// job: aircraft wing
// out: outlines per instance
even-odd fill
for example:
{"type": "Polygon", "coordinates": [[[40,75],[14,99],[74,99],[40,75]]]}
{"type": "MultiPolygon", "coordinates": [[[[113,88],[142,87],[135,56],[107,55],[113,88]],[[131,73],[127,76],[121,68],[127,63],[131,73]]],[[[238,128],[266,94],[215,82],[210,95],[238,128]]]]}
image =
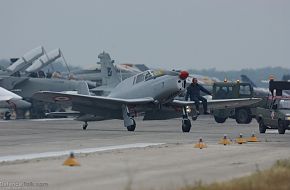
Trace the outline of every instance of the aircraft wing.
{"type": "Polygon", "coordinates": [[[8,101],[12,99],[14,97],[10,96],[0,96],[0,101],[8,101]]]}
{"type": "Polygon", "coordinates": [[[16,100],[20,100],[23,98],[19,96],[18,95],[11,92],[1,87],[0,88],[0,101],[8,101],[13,99],[16,100]]]}
{"type": "MultiPolygon", "coordinates": [[[[233,108],[247,106],[258,102],[261,101],[261,98],[243,98],[239,99],[223,99],[211,100],[207,100],[208,108],[211,109],[220,109],[233,108]]],[[[178,106],[190,106],[195,105],[195,103],[194,101],[190,101],[174,100],[175,101],[171,102],[171,105],[178,106]]]]}
{"type": "Polygon", "coordinates": [[[115,109],[119,109],[121,105],[125,104],[128,105],[139,105],[146,104],[154,102],[154,99],[150,97],[146,98],[128,99],[116,98],[99,96],[95,96],[76,94],[70,94],[58,92],[42,91],[35,93],[33,96],[34,99],[40,100],[45,102],[49,102],[67,105],[69,104],[72,105],[80,105],[92,107],[104,108],[115,109]]]}

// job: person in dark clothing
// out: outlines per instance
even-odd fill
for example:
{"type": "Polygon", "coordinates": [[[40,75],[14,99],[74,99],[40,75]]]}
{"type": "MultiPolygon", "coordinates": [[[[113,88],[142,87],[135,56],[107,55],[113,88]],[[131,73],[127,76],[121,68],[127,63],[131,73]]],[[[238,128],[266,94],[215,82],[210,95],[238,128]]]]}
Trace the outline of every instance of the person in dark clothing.
{"type": "Polygon", "coordinates": [[[207,100],[203,97],[200,95],[200,91],[201,91],[209,95],[211,95],[211,93],[201,85],[200,85],[195,77],[194,79],[193,77],[192,82],[187,88],[186,97],[185,95],[185,99],[187,102],[189,97],[190,99],[190,101],[195,101],[195,104],[197,112],[199,113],[199,101],[202,101],[203,106],[204,110],[204,114],[210,114],[207,111],[207,100]]]}

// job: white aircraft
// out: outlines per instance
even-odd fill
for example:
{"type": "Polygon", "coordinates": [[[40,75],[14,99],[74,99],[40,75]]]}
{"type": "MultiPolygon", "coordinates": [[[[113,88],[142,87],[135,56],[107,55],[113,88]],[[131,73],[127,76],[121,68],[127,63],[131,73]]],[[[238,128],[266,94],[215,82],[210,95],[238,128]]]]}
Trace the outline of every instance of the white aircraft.
{"type": "MultiPolygon", "coordinates": [[[[43,101],[57,103],[59,104],[72,105],[72,111],[78,111],[80,115],[77,119],[86,122],[83,126],[84,131],[87,127],[87,122],[90,121],[116,119],[124,119],[124,125],[128,131],[135,131],[136,123],[134,117],[138,113],[143,112],[150,111],[155,110],[156,114],[161,113],[163,109],[171,109],[171,113],[180,113],[178,117],[182,117],[182,132],[189,132],[191,128],[191,123],[188,117],[188,106],[193,106],[195,101],[187,101],[175,100],[173,98],[185,90],[186,80],[189,74],[185,71],[178,72],[159,70],[148,70],[126,79],[117,85],[106,97],[102,96],[93,96],[88,94],[72,94],[56,92],[46,91],[39,92],[34,94],[33,98],[43,101]],[[177,111],[175,110],[182,110],[182,113],[177,111]]],[[[208,105],[209,109],[216,109],[238,107],[252,104],[261,100],[246,98],[244,99],[235,99],[209,100],[208,105]]]]}
{"type": "MultiPolygon", "coordinates": [[[[28,102],[22,99],[22,97],[7,90],[1,87],[0,88],[0,110],[3,112],[7,112],[12,109],[14,110],[21,109],[29,109],[31,106],[32,105],[28,102]]],[[[11,116],[6,116],[9,118],[5,118],[7,119],[11,118],[10,117],[11,116]]]]}

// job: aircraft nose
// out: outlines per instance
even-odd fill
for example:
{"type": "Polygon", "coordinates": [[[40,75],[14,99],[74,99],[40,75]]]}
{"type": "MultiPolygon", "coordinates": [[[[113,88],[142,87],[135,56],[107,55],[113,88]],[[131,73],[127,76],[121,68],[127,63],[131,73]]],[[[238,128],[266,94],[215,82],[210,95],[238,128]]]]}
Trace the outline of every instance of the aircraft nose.
{"type": "Polygon", "coordinates": [[[179,74],[180,79],[185,80],[189,75],[190,74],[186,71],[181,71],[179,74]]]}

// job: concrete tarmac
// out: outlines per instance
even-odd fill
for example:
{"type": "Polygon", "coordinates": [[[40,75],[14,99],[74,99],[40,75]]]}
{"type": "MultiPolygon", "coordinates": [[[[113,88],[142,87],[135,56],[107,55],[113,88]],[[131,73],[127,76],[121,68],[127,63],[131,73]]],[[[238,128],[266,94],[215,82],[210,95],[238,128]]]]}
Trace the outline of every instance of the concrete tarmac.
{"type": "Polygon", "coordinates": [[[176,119],[161,121],[144,121],[137,119],[136,132],[129,132],[124,128],[121,120],[102,121],[89,123],[88,129],[84,132],[81,127],[82,123],[67,119],[47,120],[30,120],[0,121],[0,158],[16,156],[18,159],[25,155],[31,154],[36,155],[43,155],[48,154],[47,158],[36,158],[29,160],[20,160],[0,163],[0,189],[8,189],[16,183],[27,189],[137,189],[173,189],[183,185],[192,184],[197,181],[210,182],[229,179],[249,174],[258,170],[270,167],[276,160],[290,157],[290,132],[280,136],[276,130],[270,130],[265,134],[258,134],[258,123],[254,120],[248,125],[239,125],[233,120],[228,120],[223,124],[216,124],[212,116],[200,116],[197,121],[192,122],[192,128],[190,133],[181,133],[181,119],[176,119]],[[83,150],[87,149],[100,151],[75,155],[81,166],[75,167],[69,167],[61,165],[67,156],[50,157],[49,153],[76,150],[83,150]],[[227,146],[219,145],[218,141],[226,134],[233,140],[241,133],[246,137],[250,136],[254,131],[261,142],[240,145],[234,144],[227,146]],[[209,148],[203,149],[196,149],[192,147],[201,136],[209,148]],[[142,143],[148,143],[149,146],[137,147],[142,143]],[[155,143],[159,145],[150,146],[155,143]]]}

